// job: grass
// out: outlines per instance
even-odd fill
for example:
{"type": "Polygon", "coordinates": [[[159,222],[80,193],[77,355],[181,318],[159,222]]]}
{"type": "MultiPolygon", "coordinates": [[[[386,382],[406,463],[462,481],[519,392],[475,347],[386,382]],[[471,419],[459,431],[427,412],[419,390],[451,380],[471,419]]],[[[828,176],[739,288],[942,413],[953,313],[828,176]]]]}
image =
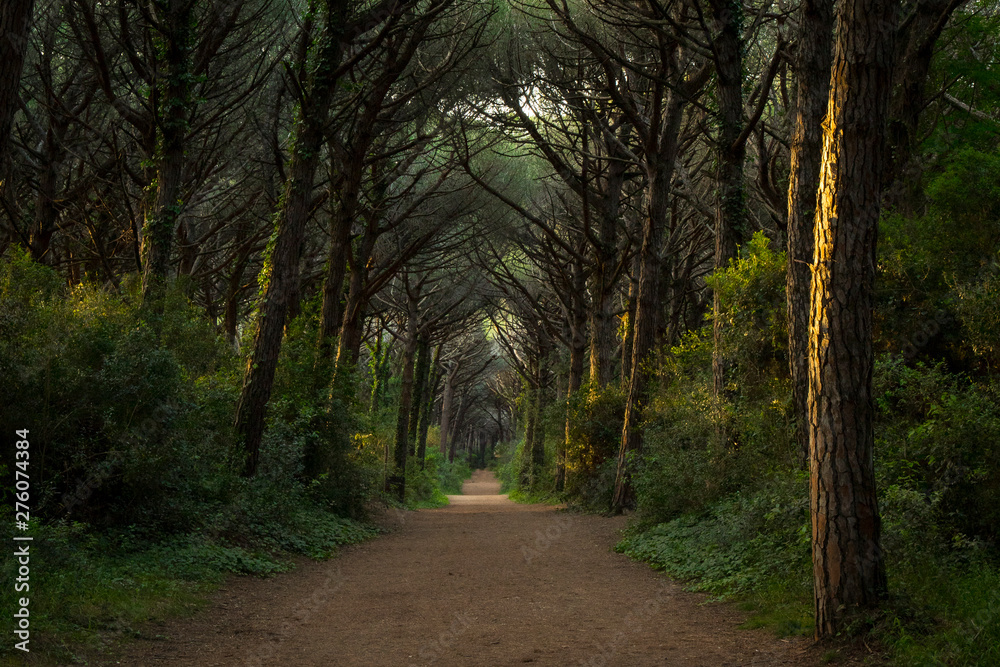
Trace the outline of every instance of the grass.
{"type": "MultiPolygon", "coordinates": [[[[267,576],[293,568],[293,557],[304,554],[317,559],[331,557],[339,546],[364,540],[378,534],[374,528],[315,509],[307,523],[300,514],[297,525],[289,525],[286,540],[293,548],[276,548],[259,539],[247,539],[245,545],[236,545],[220,536],[185,535],[158,542],[135,541],[127,535],[105,536],[80,523],[63,523],[33,527],[29,600],[31,638],[29,655],[15,649],[11,640],[0,646],[0,664],[83,664],[110,653],[123,642],[140,636],[147,622],[189,615],[204,607],[208,596],[231,574],[267,576]]],[[[5,567],[0,584],[6,590],[13,590],[15,572],[5,567]]],[[[0,622],[0,632],[12,638],[13,620],[8,614],[0,622]]]]}
{"type": "MultiPolygon", "coordinates": [[[[783,511],[775,496],[765,492],[758,497],[736,494],[712,504],[705,511],[683,515],[665,523],[633,527],[615,549],[643,561],[686,583],[687,588],[737,603],[751,615],[744,627],[769,629],[781,636],[813,634],[811,571],[806,540],[797,513],[783,511]],[[762,498],[772,508],[770,512],[760,512],[762,498]]],[[[860,617],[844,630],[838,641],[863,640],[865,644],[879,647],[882,659],[908,667],[982,667],[1000,664],[1000,571],[994,551],[981,544],[938,545],[930,536],[913,535],[901,544],[890,520],[886,542],[907,545],[888,555],[887,566],[891,594],[880,609],[860,617]]],[[[836,661],[838,650],[836,643],[823,660],[836,661]]]]}

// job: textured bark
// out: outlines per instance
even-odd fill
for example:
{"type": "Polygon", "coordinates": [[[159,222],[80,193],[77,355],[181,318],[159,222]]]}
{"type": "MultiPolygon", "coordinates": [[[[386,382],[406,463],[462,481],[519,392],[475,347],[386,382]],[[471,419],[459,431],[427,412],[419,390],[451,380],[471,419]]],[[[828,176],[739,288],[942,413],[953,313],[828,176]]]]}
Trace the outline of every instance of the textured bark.
{"type": "Polygon", "coordinates": [[[306,223],[310,213],[314,183],[336,78],[336,71],[341,58],[341,33],[345,22],[348,0],[328,2],[324,34],[319,38],[314,68],[307,95],[300,105],[294,128],[295,138],[282,205],[276,216],[276,226],[261,276],[263,292],[257,316],[253,348],[248,360],[237,410],[235,428],[246,452],[245,475],[256,475],[267,407],[280,351],[290,295],[298,278],[298,267],[304,241],[306,223]]]}
{"type": "Polygon", "coordinates": [[[678,139],[685,102],[683,94],[671,90],[666,99],[656,155],[647,156],[646,214],[643,224],[643,234],[639,257],[639,272],[633,333],[633,351],[630,365],[631,377],[626,399],[625,412],[612,505],[612,511],[620,511],[634,506],[635,501],[628,458],[642,450],[642,436],[640,425],[648,396],[649,370],[645,365],[656,346],[661,316],[660,290],[661,250],[668,218],[671,186],[678,149],[678,139]]]}
{"type": "Polygon", "coordinates": [[[639,254],[636,254],[633,260],[633,267],[632,276],[629,280],[629,286],[626,305],[624,333],[621,345],[621,387],[623,392],[627,392],[631,378],[631,360],[634,342],[633,342],[638,282],[637,278],[639,267],[639,254]]]}
{"type": "Polygon", "coordinates": [[[814,225],[822,146],[822,123],[828,100],[832,54],[834,5],[833,0],[804,0],[800,6],[795,65],[797,97],[791,143],[787,219],[786,306],[787,310],[789,369],[791,379],[795,435],[803,468],[808,456],[809,436],[807,425],[809,312],[810,308],[811,264],[813,256],[814,225]]]}
{"type": "Polygon", "coordinates": [[[158,76],[162,77],[157,97],[156,125],[159,131],[159,143],[156,164],[156,189],[153,203],[147,211],[143,227],[141,254],[143,267],[142,294],[143,304],[154,312],[162,312],[163,300],[174,237],[180,217],[181,206],[180,195],[185,162],[185,142],[193,99],[191,87],[191,50],[193,39],[193,3],[189,0],[168,0],[158,16],[160,37],[163,42],[163,62],[159,63],[158,76]]]}
{"type": "Polygon", "coordinates": [[[27,48],[34,2],[30,0],[4,0],[0,5],[0,197],[4,196],[9,155],[10,135],[20,93],[20,82],[24,59],[27,48]]]}
{"type": "MultiPolygon", "coordinates": [[[[713,0],[712,6],[720,32],[715,39],[717,90],[720,126],[717,138],[718,159],[714,265],[716,271],[726,268],[747,234],[743,179],[745,156],[745,141],[739,141],[744,125],[742,79],[742,7],[739,0],[713,0]]],[[[713,335],[714,343],[713,366],[713,387],[716,397],[724,394],[726,372],[730,362],[721,355],[723,325],[719,295],[713,294],[713,335]]]]}
{"type": "Polygon", "coordinates": [[[872,322],[877,226],[880,211],[881,177],[887,158],[885,135],[892,69],[895,4],[894,0],[841,0],[838,9],[838,29],[824,139],[816,227],[810,334],[809,385],[810,485],[816,638],[834,636],[846,618],[858,609],[876,604],[887,592],[873,467],[872,322]]]}

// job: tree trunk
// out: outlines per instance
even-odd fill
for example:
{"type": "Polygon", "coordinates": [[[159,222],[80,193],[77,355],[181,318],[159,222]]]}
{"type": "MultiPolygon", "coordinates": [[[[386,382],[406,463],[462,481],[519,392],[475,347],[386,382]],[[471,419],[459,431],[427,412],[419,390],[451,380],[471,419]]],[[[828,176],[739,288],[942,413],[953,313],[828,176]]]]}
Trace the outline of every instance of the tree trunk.
{"type": "Polygon", "coordinates": [[[417,455],[418,428],[421,414],[424,408],[425,393],[429,378],[431,346],[428,336],[422,332],[418,337],[416,356],[415,382],[412,401],[408,423],[408,444],[411,454],[417,455]]]}
{"type": "Polygon", "coordinates": [[[809,313],[815,215],[822,146],[822,122],[827,106],[832,56],[834,0],[803,0],[799,13],[795,72],[797,84],[797,98],[790,152],[790,168],[788,196],[786,294],[789,366],[792,389],[793,417],[800,460],[804,466],[808,456],[809,432],[807,425],[809,313]]]}
{"type": "Polygon", "coordinates": [[[366,309],[368,297],[366,291],[369,275],[368,265],[378,237],[377,231],[369,226],[359,245],[358,254],[351,264],[348,292],[343,311],[343,319],[340,329],[334,372],[343,368],[353,368],[358,362],[363,335],[363,316],[366,309]]]}
{"type": "Polygon", "coordinates": [[[637,291],[635,323],[633,329],[633,352],[630,367],[631,371],[611,510],[619,512],[635,505],[629,458],[642,450],[642,436],[640,426],[648,392],[649,369],[645,365],[656,346],[661,307],[659,289],[660,285],[661,251],[667,220],[671,184],[678,148],[678,139],[685,101],[682,93],[671,90],[666,100],[657,154],[648,158],[648,180],[646,198],[646,211],[639,262],[639,279],[637,291]]]}
{"type": "Polygon", "coordinates": [[[405,501],[405,478],[408,448],[408,433],[409,419],[413,398],[414,372],[414,359],[417,347],[416,301],[411,298],[407,323],[407,334],[402,361],[401,385],[394,446],[394,469],[389,478],[389,492],[400,502],[405,501]]]}
{"type": "Polygon", "coordinates": [[[284,193],[270,250],[262,269],[260,280],[264,288],[257,318],[253,349],[248,360],[237,410],[235,428],[246,452],[245,476],[256,475],[267,406],[271,392],[281,346],[289,298],[296,280],[312,198],[313,186],[336,80],[335,74],[341,58],[341,37],[348,4],[347,0],[338,0],[327,4],[326,26],[318,41],[315,66],[307,95],[301,104],[295,121],[293,149],[284,193]]]}
{"type": "Polygon", "coordinates": [[[159,13],[159,32],[164,43],[162,68],[165,81],[156,83],[162,86],[157,102],[156,123],[160,133],[156,161],[156,194],[143,224],[142,247],[143,276],[142,283],[142,303],[154,313],[162,313],[170,256],[182,206],[180,195],[185,161],[185,143],[193,102],[191,86],[191,50],[193,39],[193,3],[188,0],[168,0],[166,10],[159,13]]]}
{"type": "Polygon", "coordinates": [[[431,378],[427,384],[427,389],[419,418],[417,441],[417,455],[423,468],[426,457],[426,446],[430,420],[440,379],[440,357],[442,345],[438,343],[431,364],[432,371],[431,378]]]}
{"type": "MultiPolygon", "coordinates": [[[[744,123],[742,40],[743,12],[740,0],[713,0],[712,5],[719,34],[715,39],[717,90],[720,124],[717,140],[718,159],[714,265],[716,272],[725,269],[732,258],[736,257],[738,245],[742,244],[747,233],[743,181],[745,154],[745,141],[739,141],[744,123]]],[[[717,293],[713,297],[713,391],[718,398],[723,396],[729,361],[721,354],[723,323],[720,314],[722,307],[717,293]]]]}
{"type": "Polygon", "coordinates": [[[819,187],[819,207],[816,220],[809,365],[810,485],[816,638],[835,636],[845,619],[861,608],[873,606],[886,594],[886,584],[873,465],[872,327],[877,225],[880,211],[881,177],[888,156],[885,145],[886,123],[891,84],[896,3],[892,0],[841,0],[838,7],[838,26],[819,187]]]}
{"type": "Polygon", "coordinates": [[[890,160],[887,164],[883,182],[887,185],[886,203],[906,214],[916,210],[914,203],[922,200],[920,169],[918,161],[913,160],[913,151],[919,146],[919,119],[927,104],[925,89],[937,41],[954,11],[967,4],[968,0],[919,0],[911,4],[911,12],[898,35],[898,57],[894,63],[893,92],[890,102],[889,121],[890,160]]]}
{"type": "Polygon", "coordinates": [[[344,284],[351,244],[350,234],[357,203],[361,177],[361,165],[352,165],[349,170],[349,176],[340,194],[342,199],[331,220],[330,229],[331,236],[324,278],[319,328],[319,350],[321,358],[327,358],[333,354],[333,341],[342,325],[346,308],[342,308],[342,301],[344,297],[344,284]]]}
{"type": "Polygon", "coordinates": [[[24,59],[28,45],[34,0],[4,0],[0,5],[0,197],[5,196],[8,169],[10,137],[14,118],[20,96],[20,82],[24,59]]]}
{"type": "Polygon", "coordinates": [[[448,453],[448,444],[451,415],[454,393],[454,379],[457,366],[453,366],[448,371],[446,376],[442,399],[441,420],[440,424],[439,441],[440,451],[443,457],[447,457],[448,453]]]}
{"type": "Polygon", "coordinates": [[[571,330],[569,354],[569,366],[567,382],[566,405],[567,405],[565,423],[564,437],[557,453],[556,482],[556,491],[561,492],[565,488],[567,451],[571,444],[571,436],[572,400],[579,390],[582,384],[585,350],[583,333],[575,325],[571,330]]]}
{"type": "Polygon", "coordinates": [[[535,401],[535,427],[536,431],[532,440],[531,455],[531,486],[536,487],[545,463],[544,413],[548,399],[548,370],[549,348],[546,342],[542,342],[539,347],[540,351],[537,367],[535,401]]]}
{"type": "Polygon", "coordinates": [[[600,391],[611,381],[614,360],[616,333],[616,324],[614,314],[614,285],[603,284],[609,276],[599,276],[593,281],[602,283],[591,287],[592,301],[590,312],[590,328],[591,334],[590,357],[590,373],[591,387],[593,391],[600,391]]]}
{"type": "Polygon", "coordinates": [[[621,358],[621,388],[623,392],[627,393],[631,379],[631,360],[634,343],[634,331],[636,307],[636,302],[638,294],[638,279],[640,255],[637,252],[632,262],[632,269],[629,279],[625,328],[622,343],[621,358]]]}

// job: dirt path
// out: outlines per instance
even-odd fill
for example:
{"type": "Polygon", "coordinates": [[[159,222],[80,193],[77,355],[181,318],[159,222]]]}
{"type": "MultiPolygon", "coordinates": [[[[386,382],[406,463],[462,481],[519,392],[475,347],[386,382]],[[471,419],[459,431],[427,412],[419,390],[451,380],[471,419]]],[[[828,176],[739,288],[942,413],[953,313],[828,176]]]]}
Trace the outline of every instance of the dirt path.
{"type": "Polygon", "coordinates": [[[686,665],[712,667],[728,665],[817,665],[817,659],[804,640],[780,640],[763,631],[738,630],[742,615],[728,605],[707,605],[649,568],[610,551],[624,520],[572,515],[544,506],[518,505],[501,496],[492,473],[479,470],[447,508],[391,514],[399,529],[384,537],[345,550],[339,558],[323,563],[307,563],[292,573],[269,580],[237,579],[216,595],[209,609],[192,619],[168,624],[153,631],[168,636],[164,641],[138,640],[118,665],[386,665],[498,666],[515,665],[686,665]]]}

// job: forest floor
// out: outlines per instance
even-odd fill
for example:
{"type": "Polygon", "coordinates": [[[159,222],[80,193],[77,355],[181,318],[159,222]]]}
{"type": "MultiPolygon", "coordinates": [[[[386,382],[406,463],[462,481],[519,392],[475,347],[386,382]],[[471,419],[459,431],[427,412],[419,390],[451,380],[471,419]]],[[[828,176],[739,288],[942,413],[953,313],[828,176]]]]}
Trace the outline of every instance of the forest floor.
{"type": "Polygon", "coordinates": [[[608,666],[678,665],[716,667],[731,665],[820,665],[820,650],[805,638],[780,639],[765,630],[739,629],[746,616],[732,605],[708,602],[646,566],[611,552],[625,519],[572,514],[545,505],[518,505],[499,494],[499,484],[489,471],[477,471],[447,508],[386,514],[393,531],[384,537],[344,549],[338,557],[324,562],[303,561],[296,571],[269,579],[235,578],[214,594],[207,608],[195,616],[151,627],[112,664],[228,666],[240,665],[501,666],[522,664],[608,666]]]}

